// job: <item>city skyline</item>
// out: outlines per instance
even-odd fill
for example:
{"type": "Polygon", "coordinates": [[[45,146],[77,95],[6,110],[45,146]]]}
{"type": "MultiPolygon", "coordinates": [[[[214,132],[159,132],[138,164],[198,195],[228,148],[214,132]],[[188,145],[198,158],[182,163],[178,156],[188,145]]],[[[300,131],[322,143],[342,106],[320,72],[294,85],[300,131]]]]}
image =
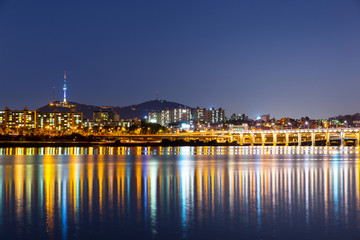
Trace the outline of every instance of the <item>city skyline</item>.
{"type": "Polygon", "coordinates": [[[333,1],[306,1],[295,3],[285,1],[265,2],[234,2],[222,3],[215,1],[191,3],[170,3],[159,1],[155,3],[139,2],[111,2],[104,6],[91,0],[85,4],[71,2],[53,3],[42,1],[34,3],[2,1],[0,5],[1,53],[2,89],[9,89],[0,96],[0,108],[22,109],[25,105],[31,110],[49,103],[52,99],[53,86],[56,86],[56,99],[60,101],[64,70],[68,70],[68,100],[84,104],[126,106],[155,99],[157,89],[161,98],[191,106],[212,107],[226,109],[228,115],[234,113],[244,113],[252,117],[268,113],[277,118],[286,116],[295,118],[306,116],[317,119],[359,112],[358,104],[360,100],[356,90],[360,85],[359,81],[360,71],[357,65],[360,59],[360,20],[360,4],[356,1],[343,2],[333,1]]]}
{"type": "MultiPolygon", "coordinates": [[[[158,95],[158,91],[156,91],[156,99],[150,99],[146,101],[136,104],[131,104],[126,106],[104,105],[100,105],[92,104],[92,105],[84,103],[80,103],[72,101],[67,101],[67,71],[64,71],[63,80],[63,87],[61,90],[61,95],[62,101],[54,96],[60,94],[53,89],[53,96],[50,102],[41,106],[36,107],[30,110],[36,111],[34,110],[48,106],[53,106],[54,102],[56,106],[61,107],[72,108],[76,108],[76,105],[71,104],[78,104],[86,106],[92,106],[102,108],[117,108],[130,107],[156,101],[166,102],[174,104],[178,104],[180,108],[183,106],[193,109],[216,110],[215,106],[206,107],[198,106],[200,105],[190,106],[185,104],[179,103],[165,99],[159,99],[158,95]]],[[[270,113],[261,113],[252,116],[242,112],[237,112],[230,113],[232,112],[227,112],[223,115],[229,120],[233,115],[241,116],[239,115],[244,115],[248,117],[253,120],[258,120],[268,116],[269,120],[271,115],[271,119],[277,119],[277,120],[285,118],[294,119],[298,119],[306,117],[309,117],[309,115],[304,115],[299,117],[285,116],[280,116],[276,117],[270,113]]],[[[355,113],[343,114],[338,114],[330,116],[323,118],[309,118],[315,120],[327,119],[335,117],[355,115],[360,112],[353,112],[355,113]]],[[[18,108],[14,108],[7,106],[4,107],[4,109],[8,108],[15,111],[22,111],[23,107],[28,108],[29,104],[24,104],[23,106],[18,108]]],[[[175,108],[167,108],[166,109],[172,110],[175,108]]],[[[144,119],[148,118],[148,116],[143,116],[144,119]]],[[[220,107],[218,108],[220,109],[227,110],[220,107]]],[[[154,111],[153,109],[149,111],[154,111]]]]}

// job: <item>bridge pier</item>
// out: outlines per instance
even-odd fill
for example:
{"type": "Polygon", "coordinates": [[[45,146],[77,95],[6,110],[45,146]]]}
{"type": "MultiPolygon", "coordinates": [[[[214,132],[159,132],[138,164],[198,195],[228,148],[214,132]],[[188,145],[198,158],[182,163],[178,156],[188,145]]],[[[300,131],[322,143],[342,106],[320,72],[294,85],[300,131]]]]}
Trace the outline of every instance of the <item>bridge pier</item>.
{"type": "Polygon", "coordinates": [[[311,138],[312,146],[316,146],[315,138],[315,134],[313,131],[311,134],[311,138]]]}
{"type": "Polygon", "coordinates": [[[265,146],[266,138],[264,133],[261,133],[262,142],[262,146],[265,146]]]}
{"type": "Polygon", "coordinates": [[[344,137],[344,133],[342,130],[340,133],[340,146],[342,146],[342,148],[345,144],[344,137]]]}
{"type": "Polygon", "coordinates": [[[275,133],[273,133],[273,146],[276,146],[277,144],[277,134],[275,133]]]}
{"type": "Polygon", "coordinates": [[[330,133],[328,132],[325,133],[326,142],[326,146],[330,146],[330,133]]]}
{"type": "Polygon", "coordinates": [[[240,144],[241,146],[244,145],[244,137],[243,133],[240,133],[240,144]]]}
{"type": "Polygon", "coordinates": [[[255,137],[254,133],[252,133],[250,134],[251,142],[251,146],[253,146],[255,142],[255,137]]]}
{"type": "Polygon", "coordinates": [[[289,146],[289,133],[285,133],[285,146],[289,146]]]}
{"type": "Polygon", "coordinates": [[[359,147],[360,145],[360,133],[356,133],[356,141],[355,146],[359,147]]]}
{"type": "Polygon", "coordinates": [[[302,138],[301,140],[302,137],[300,131],[298,134],[298,146],[301,146],[302,138]]]}

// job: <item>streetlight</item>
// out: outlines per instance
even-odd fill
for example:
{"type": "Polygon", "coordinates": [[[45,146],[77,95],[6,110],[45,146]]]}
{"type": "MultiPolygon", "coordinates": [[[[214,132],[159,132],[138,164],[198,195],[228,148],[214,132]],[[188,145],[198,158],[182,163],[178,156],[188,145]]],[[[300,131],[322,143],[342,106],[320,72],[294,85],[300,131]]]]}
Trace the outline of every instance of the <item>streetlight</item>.
{"type": "Polygon", "coordinates": [[[309,124],[307,120],[305,123],[305,124],[307,128],[309,128],[309,124]]]}

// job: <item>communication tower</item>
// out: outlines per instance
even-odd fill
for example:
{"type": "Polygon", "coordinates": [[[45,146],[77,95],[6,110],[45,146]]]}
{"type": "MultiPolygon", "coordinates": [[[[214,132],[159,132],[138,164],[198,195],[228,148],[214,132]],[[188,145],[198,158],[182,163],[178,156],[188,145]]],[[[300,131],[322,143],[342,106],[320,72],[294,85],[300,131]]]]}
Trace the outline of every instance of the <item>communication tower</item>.
{"type": "Polygon", "coordinates": [[[64,73],[64,84],[63,89],[64,93],[62,94],[64,94],[63,103],[66,104],[67,102],[67,74],[65,70],[64,73]]]}

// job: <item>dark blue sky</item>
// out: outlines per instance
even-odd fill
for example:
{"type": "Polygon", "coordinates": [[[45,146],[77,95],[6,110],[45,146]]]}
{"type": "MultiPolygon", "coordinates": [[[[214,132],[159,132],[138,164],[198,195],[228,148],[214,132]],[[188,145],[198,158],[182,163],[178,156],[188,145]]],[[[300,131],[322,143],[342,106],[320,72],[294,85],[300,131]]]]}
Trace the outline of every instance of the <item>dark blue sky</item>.
{"type": "Polygon", "coordinates": [[[161,99],[202,107],[224,107],[228,115],[234,112],[247,114],[251,116],[268,113],[276,117],[287,116],[294,117],[307,116],[317,118],[349,113],[360,112],[360,0],[296,0],[202,1],[145,0],[127,1],[56,1],[0,0],[0,60],[1,82],[0,108],[7,106],[13,109],[27,107],[34,109],[48,103],[52,98],[52,85],[57,87],[57,100],[61,99],[62,76],[64,70],[68,70],[68,100],[86,104],[119,106],[134,104],[153,99],[157,88],[161,99]]]}

